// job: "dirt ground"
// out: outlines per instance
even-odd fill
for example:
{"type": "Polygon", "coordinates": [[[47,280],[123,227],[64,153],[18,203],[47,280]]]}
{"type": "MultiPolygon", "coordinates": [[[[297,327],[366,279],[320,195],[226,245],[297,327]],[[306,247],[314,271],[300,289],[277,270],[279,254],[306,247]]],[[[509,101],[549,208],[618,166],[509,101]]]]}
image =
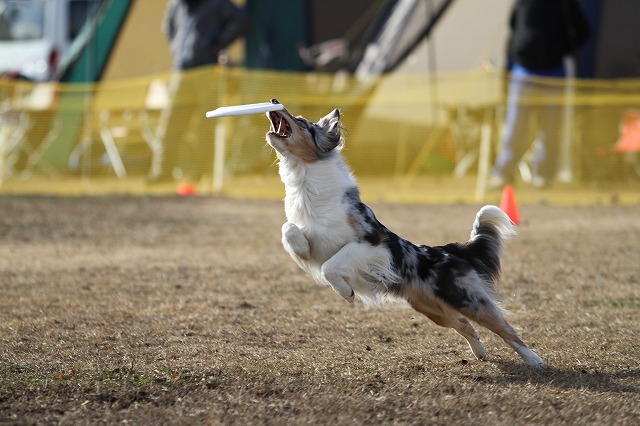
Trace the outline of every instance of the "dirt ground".
{"type": "MultiPolygon", "coordinates": [[[[527,368],[505,344],[485,329],[479,329],[491,357],[486,363],[475,360],[460,335],[437,326],[402,305],[369,310],[361,304],[349,305],[328,289],[312,283],[281,249],[279,231],[284,218],[281,202],[239,200],[211,197],[128,197],[65,198],[0,197],[0,424],[363,424],[640,424],[640,206],[594,206],[590,207],[520,206],[521,224],[518,237],[509,243],[501,288],[514,327],[549,365],[541,372],[527,368]]],[[[415,242],[433,245],[466,240],[478,205],[433,206],[372,203],[380,221],[415,242]]]]}

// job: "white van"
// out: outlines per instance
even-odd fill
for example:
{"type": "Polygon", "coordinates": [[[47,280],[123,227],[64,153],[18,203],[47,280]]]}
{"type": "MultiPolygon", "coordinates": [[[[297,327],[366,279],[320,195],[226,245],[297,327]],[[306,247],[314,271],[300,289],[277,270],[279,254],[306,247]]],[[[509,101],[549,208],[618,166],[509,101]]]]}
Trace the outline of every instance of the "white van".
{"type": "Polygon", "coordinates": [[[36,81],[48,81],[58,75],[57,71],[62,57],[69,48],[73,40],[79,33],[86,20],[89,9],[96,0],[0,0],[0,75],[6,75],[24,78],[36,81]]]}

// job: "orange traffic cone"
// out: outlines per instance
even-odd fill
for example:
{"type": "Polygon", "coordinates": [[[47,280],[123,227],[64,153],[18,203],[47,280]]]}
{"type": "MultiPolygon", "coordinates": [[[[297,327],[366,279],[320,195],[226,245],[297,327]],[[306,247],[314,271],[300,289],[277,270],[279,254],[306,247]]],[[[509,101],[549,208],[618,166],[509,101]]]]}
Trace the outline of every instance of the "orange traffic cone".
{"type": "Polygon", "coordinates": [[[500,205],[500,209],[503,210],[516,225],[520,224],[520,219],[514,191],[512,185],[506,185],[503,189],[502,197],[500,205]]]}

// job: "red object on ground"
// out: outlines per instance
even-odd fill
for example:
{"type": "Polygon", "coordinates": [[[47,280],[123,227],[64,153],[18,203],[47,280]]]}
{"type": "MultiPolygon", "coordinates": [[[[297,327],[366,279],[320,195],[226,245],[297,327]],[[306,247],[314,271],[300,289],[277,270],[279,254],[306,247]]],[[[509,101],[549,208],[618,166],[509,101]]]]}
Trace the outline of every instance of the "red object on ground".
{"type": "Polygon", "coordinates": [[[500,205],[500,209],[503,210],[516,225],[520,224],[520,219],[514,191],[512,185],[506,185],[503,189],[502,197],[500,205]]]}
{"type": "Polygon", "coordinates": [[[180,183],[176,189],[176,193],[181,196],[192,196],[197,194],[197,190],[196,189],[192,184],[188,183],[184,182],[186,183],[180,183]]]}

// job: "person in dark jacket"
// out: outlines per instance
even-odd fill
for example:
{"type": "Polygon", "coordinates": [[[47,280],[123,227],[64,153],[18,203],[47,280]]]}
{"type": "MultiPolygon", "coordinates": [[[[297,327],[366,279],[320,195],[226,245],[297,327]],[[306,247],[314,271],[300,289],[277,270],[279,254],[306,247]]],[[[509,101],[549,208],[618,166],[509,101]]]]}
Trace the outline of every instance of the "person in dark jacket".
{"type": "Polygon", "coordinates": [[[169,88],[171,103],[163,112],[157,135],[163,142],[162,165],[152,170],[151,181],[168,180],[187,174],[194,179],[198,179],[212,163],[213,130],[211,121],[205,120],[204,115],[206,111],[216,104],[216,82],[211,71],[203,67],[208,65],[217,64],[222,51],[235,40],[246,33],[250,24],[250,18],[247,12],[229,0],[171,0],[168,5],[163,24],[164,31],[170,43],[174,70],[169,88]],[[181,161],[187,170],[176,168],[181,161]]]}
{"type": "Polygon", "coordinates": [[[516,0],[509,21],[511,33],[508,45],[508,58],[511,65],[504,134],[494,168],[490,186],[497,188],[513,182],[515,172],[522,157],[530,146],[533,139],[528,137],[528,125],[531,118],[537,120],[538,128],[537,143],[532,164],[533,184],[538,187],[548,186],[555,176],[560,143],[562,106],[560,102],[563,98],[565,71],[564,58],[573,54],[587,40],[589,33],[588,23],[576,0],[516,0]]]}
{"type": "Polygon", "coordinates": [[[238,38],[247,32],[250,20],[247,12],[228,0],[170,0],[164,22],[164,31],[170,42],[174,66],[177,70],[185,70],[200,66],[217,63],[220,52],[238,38]]]}

